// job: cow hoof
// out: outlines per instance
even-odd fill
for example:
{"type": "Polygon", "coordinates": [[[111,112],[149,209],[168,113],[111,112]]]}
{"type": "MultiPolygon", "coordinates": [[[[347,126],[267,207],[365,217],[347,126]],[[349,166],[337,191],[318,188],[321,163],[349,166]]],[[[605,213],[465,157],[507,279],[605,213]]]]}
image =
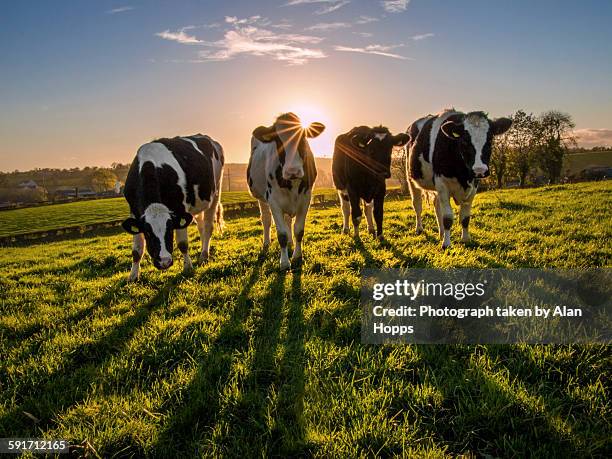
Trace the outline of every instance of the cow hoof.
{"type": "Polygon", "coordinates": [[[342,230],[342,234],[348,235],[350,231],[349,228],[343,228],[342,230]]]}
{"type": "Polygon", "coordinates": [[[423,228],[417,228],[415,232],[417,236],[418,235],[421,235],[423,232],[423,228]]]}
{"type": "Polygon", "coordinates": [[[281,263],[280,266],[280,270],[283,271],[287,271],[291,268],[291,264],[288,262],[284,263],[281,263]]]}
{"type": "Polygon", "coordinates": [[[371,236],[375,238],[377,233],[376,234],[376,230],[369,230],[368,232],[371,236]]]}
{"type": "Polygon", "coordinates": [[[376,235],[376,239],[381,242],[384,242],[385,240],[384,236],[381,234],[377,236],[376,235]]]}
{"type": "Polygon", "coordinates": [[[127,282],[130,283],[134,283],[138,281],[139,280],[139,276],[138,275],[134,276],[133,275],[129,275],[127,279],[127,282]]]}
{"type": "Polygon", "coordinates": [[[204,264],[208,263],[209,259],[209,256],[207,255],[200,255],[199,259],[198,260],[200,264],[204,264]]]}
{"type": "Polygon", "coordinates": [[[451,245],[449,243],[448,245],[442,244],[441,248],[443,249],[441,250],[446,250],[450,249],[451,245]]]}
{"type": "Polygon", "coordinates": [[[303,259],[302,256],[298,256],[300,257],[292,257],[291,262],[291,266],[292,268],[296,268],[301,267],[303,263],[303,259]]]}

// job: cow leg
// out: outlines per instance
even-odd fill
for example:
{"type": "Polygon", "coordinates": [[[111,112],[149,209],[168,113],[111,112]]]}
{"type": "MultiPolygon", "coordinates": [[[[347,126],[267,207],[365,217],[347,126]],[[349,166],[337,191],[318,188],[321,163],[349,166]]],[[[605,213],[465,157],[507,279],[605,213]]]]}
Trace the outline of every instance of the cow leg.
{"type": "Polygon", "coordinates": [[[469,225],[470,221],[471,213],[472,200],[470,200],[461,204],[459,213],[462,230],[462,242],[468,242],[472,239],[469,233],[469,225]]]}
{"type": "Polygon", "coordinates": [[[286,270],[290,268],[290,263],[288,255],[288,251],[289,229],[286,224],[283,211],[276,205],[271,203],[270,208],[277,232],[277,238],[281,249],[280,260],[280,270],[286,270]]]}
{"type": "Polygon", "coordinates": [[[413,206],[416,216],[416,225],[415,230],[417,235],[423,233],[422,214],[422,191],[419,187],[414,184],[412,180],[408,180],[409,187],[413,206]]]}
{"type": "Polygon", "coordinates": [[[177,245],[179,250],[183,256],[183,271],[185,272],[189,271],[193,269],[193,265],[189,255],[188,248],[188,234],[187,227],[183,229],[177,229],[176,232],[177,245]]]}
{"type": "Polygon", "coordinates": [[[338,192],[340,200],[343,217],[343,226],[342,230],[343,234],[349,234],[349,219],[351,210],[348,196],[345,192],[339,191],[338,192]]]}
{"type": "Polygon", "coordinates": [[[219,198],[217,196],[211,203],[210,207],[201,213],[196,218],[202,244],[201,252],[199,258],[199,263],[206,263],[209,258],[210,240],[211,240],[217,208],[219,198]]]}
{"type": "Polygon", "coordinates": [[[453,221],[453,212],[450,201],[450,197],[447,189],[444,186],[442,190],[438,190],[439,204],[442,216],[442,224],[444,229],[442,247],[444,249],[448,249],[451,245],[450,234],[453,221]]]}
{"type": "Polygon", "coordinates": [[[362,213],[360,202],[360,198],[356,194],[349,192],[349,199],[351,208],[351,212],[352,220],[354,228],[354,238],[360,238],[359,231],[359,227],[361,219],[362,213]]]}
{"type": "Polygon", "coordinates": [[[373,215],[375,207],[375,201],[373,200],[368,203],[364,201],[365,213],[367,224],[368,231],[374,238],[376,235],[376,230],[374,226],[374,217],[373,215]]]}
{"type": "Polygon", "coordinates": [[[436,193],[434,201],[434,205],[435,211],[438,227],[439,237],[442,239],[444,235],[443,217],[442,210],[440,204],[440,200],[438,194],[436,193]]]}
{"type": "Polygon", "coordinates": [[[144,235],[141,233],[133,235],[132,254],[132,259],[133,261],[130,274],[128,278],[128,282],[133,282],[138,280],[140,271],[140,262],[144,253],[145,243],[144,235]]]}
{"type": "Polygon", "coordinates": [[[378,238],[382,240],[383,236],[383,226],[384,204],[384,194],[382,197],[378,197],[373,200],[373,208],[374,218],[376,222],[376,233],[378,238]]]}
{"type": "Polygon", "coordinates": [[[293,218],[289,215],[287,214],[286,213],[284,217],[285,221],[286,226],[287,224],[288,230],[288,248],[293,246],[292,228],[293,226],[292,222],[293,218]]]}
{"type": "Polygon", "coordinates": [[[270,244],[270,236],[272,220],[272,216],[269,205],[264,201],[259,200],[259,204],[261,217],[263,228],[263,245],[264,249],[268,248],[270,244]]]}
{"type": "Polygon", "coordinates": [[[294,250],[292,256],[292,261],[295,262],[302,258],[302,242],[304,234],[305,224],[306,218],[308,211],[310,203],[310,198],[304,201],[304,204],[299,206],[297,211],[296,216],[294,227],[295,245],[294,250]]]}

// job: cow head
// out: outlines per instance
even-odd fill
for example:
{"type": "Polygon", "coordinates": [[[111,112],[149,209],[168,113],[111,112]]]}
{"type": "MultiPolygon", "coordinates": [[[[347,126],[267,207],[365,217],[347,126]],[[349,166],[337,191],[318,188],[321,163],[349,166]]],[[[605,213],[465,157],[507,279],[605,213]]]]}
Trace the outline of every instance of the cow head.
{"type": "Polygon", "coordinates": [[[482,112],[472,112],[465,115],[462,121],[456,121],[450,120],[441,125],[441,130],[445,136],[458,143],[460,151],[467,167],[471,170],[476,178],[483,178],[489,176],[489,163],[491,155],[492,143],[493,136],[504,134],[511,126],[512,120],[508,118],[498,118],[494,120],[489,120],[486,114],[482,112]]]}
{"type": "Polygon", "coordinates": [[[393,147],[399,147],[405,145],[409,140],[409,136],[403,133],[393,136],[387,128],[382,126],[371,128],[366,126],[362,126],[353,129],[349,134],[351,143],[355,148],[360,150],[368,159],[366,160],[368,164],[363,165],[367,167],[376,175],[386,178],[390,178],[391,174],[390,168],[392,151],[393,147]]]}
{"type": "Polygon", "coordinates": [[[186,228],[192,222],[193,218],[191,214],[184,212],[179,215],[172,212],[164,205],[160,203],[153,203],[147,207],[141,218],[130,217],[121,224],[124,230],[131,234],[137,234],[142,233],[146,241],[146,247],[155,267],[160,270],[164,270],[170,267],[173,263],[172,254],[174,243],[174,230],[186,228]]]}
{"type": "Polygon", "coordinates": [[[278,117],[273,125],[269,127],[260,126],[253,132],[253,136],[263,143],[276,142],[277,151],[282,168],[282,175],[283,179],[288,180],[301,179],[304,175],[305,155],[312,154],[307,139],[317,137],[324,131],[325,127],[323,124],[316,122],[311,123],[309,127],[303,127],[298,116],[292,113],[287,113],[278,117]]]}

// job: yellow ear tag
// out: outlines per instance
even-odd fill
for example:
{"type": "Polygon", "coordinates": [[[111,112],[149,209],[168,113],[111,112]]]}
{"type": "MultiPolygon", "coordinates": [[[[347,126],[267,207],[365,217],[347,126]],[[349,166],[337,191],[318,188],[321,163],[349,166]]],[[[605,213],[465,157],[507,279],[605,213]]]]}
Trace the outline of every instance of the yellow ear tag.
{"type": "Polygon", "coordinates": [[[138,227],[134,226],[131,227],[132,232],[138,233],[140,231],[138,227]]]}
{"type": "Polygon", "coordinates": [[[183,217],[180,221],[180,226],[184,226],[186,223],[186,221],[183,217]]]}
{"type": "Polygon", "coordinates": [[[452,133],[453,137],[458,138],[461,136],[457,133],[455,132],[452,133]]]}

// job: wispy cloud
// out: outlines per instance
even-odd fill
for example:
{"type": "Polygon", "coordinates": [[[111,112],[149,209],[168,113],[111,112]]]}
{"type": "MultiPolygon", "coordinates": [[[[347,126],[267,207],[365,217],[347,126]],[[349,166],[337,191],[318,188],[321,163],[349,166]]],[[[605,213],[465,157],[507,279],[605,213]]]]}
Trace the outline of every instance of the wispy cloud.
{"type": "Polygon", "coordinates": [[[120,7],[114,8],[107,11],[105,12],[108,14],[116,14],[125,12],[129,11],[134,10],[134,7],[132,6],[122,6],[120,7]]]}
{"type": "Polygon", "coordinates": [[[379,21],[379,18],[368,16],[361,15],[355,22],[355,24],[361,25],[379,21]]]}
{"type": "Polygon", "coordinates": [[[319,37],[294,34],[277,34],[271,31],[251,26],[234,28],[225,32],[224,38],[215,42],[206,42],[205,45],[214,49],[200,51],[200,58],[205,61],[225,61],[230,60],[240,55],[250,55],[262,57],[269,57],[275,60],[285,62],[291,65],[302,65],[313,59],[319,59],[327,57],[323,51],[305,46],[319,44],[323,39],[319,37]]]}
{"type": "Polygon", "coordinates": [[[366,38],[369,38],[373,36],[375,34],[368,32],[353,32],[353,34],[366,38]]]}
{"type": "Polygon", "coordinates": [[[309,27],[303,30],[312,31],[325,31],[341,29],[345,28],[349,28],[352,26],[350,23],[342,22],[335,22],[331,23],[319,23],[309,27]]]}
{"type": "Polygon", "coordinates": [[[204,42],[198,39],[193,35],[189,35],[184,31],[189,30],[194,28],[194,26],[188,26],[178,30],[174,32],[167,30],[160,32],[156,33],[155,35],[162,38],[166,40],[175,41],[182,44],[199,44],[204,42]]]}
{"type": "Polygon", "coordinates": [[[601,129],[583,128],[574,130],[574,134],[577,138],[577,143],[582,147],[587,148],[597,146],[612,146],[612,129],[601,129]]]}
{"type": "Polygon", "coordinates": [[[381,3],[385,11],[389,13],[400,13],[406,10],[410,0],[383,0],[381,3]]]}
{"type": "Polygon", "coordinates": [[[282,6],[293,6],[307,4],[317,4],[322,5],[319,9],[315,10],[315,14],[321,15],[330,13],[339,9],[351,3],[351,0],[291,0],[282,6]]]}
{"type": "Polygon", "coordinates": [[[388,52],[394,49],[404,46],[403,44],[393,45],[385,45],[373,44],[365,47],[359,47],[337,46],[333,47],[337,51],[344,52],[348,52],[377,55],[387,57],[403,60],[414,60],[404,56],[388,52]]]}
{"type": "Polygon", "coordinates": [[[422,40],[433,37],[436,35],[433,33],[426,33],[424,34],[415,35],[409,38],[413,39],[411,40],[418,41],[422,40]]]}

